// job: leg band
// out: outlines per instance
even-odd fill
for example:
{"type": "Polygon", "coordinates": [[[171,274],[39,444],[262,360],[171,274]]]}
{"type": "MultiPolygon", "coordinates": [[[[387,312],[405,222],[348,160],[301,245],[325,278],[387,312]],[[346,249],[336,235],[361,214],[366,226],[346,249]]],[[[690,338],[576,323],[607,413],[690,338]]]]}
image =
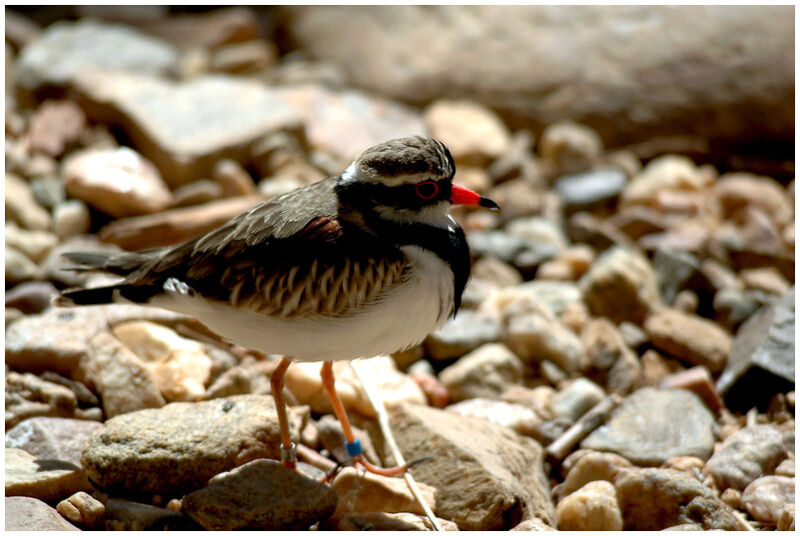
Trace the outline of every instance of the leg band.
{"type": "Polygon", "coordinates": [[[361,445],[360,440],[356,439],[352,443],[348,442],[345,442],[347,452],[350,457],[354,457],[358,455],[363,454],[363,451],[361,445]]]}
{"type": "Polygon", "coordinates": [[[292,462],[296,461],[297,457],[296,450],[296,444],[292,442],[289,449],[284,448],[281,444],[280,453],[282,462],[292,462]]]}

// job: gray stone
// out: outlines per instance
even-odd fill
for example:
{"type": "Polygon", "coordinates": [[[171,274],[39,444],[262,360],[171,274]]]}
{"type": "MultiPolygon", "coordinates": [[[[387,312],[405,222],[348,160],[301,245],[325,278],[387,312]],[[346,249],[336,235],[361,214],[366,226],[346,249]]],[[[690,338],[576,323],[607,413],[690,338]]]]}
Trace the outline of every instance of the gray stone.
{"type": "MultiPolygon", "coordinates": [[[[201,487],[214,475],[257,458],[279,458],[280,437],[277,418],[271,397],[260,395],[242,395],[228,398],[196,403],[173,403],[158,409],[149,409],[121,415],[107,421],[101,429],[91,437],[83,452],[82,462],[90,478],[102,486],[148,492],[163,492],[201,487]]],[[[300,428],[300,412],[292,409],[290,413],[290,425],[296,442],[300,428]]]]}
{"type": "Polygon", "coordinates": [[[704,530],[739,530],[740,526],[734,514],[733,509],[716,497],[711,489],[705,486],[697,479],[683,472],[671,469],[650,469],[628,469],[619,472],[614,479],[614,483],[623,517],[625,530],[659,530],[676,525],[687,523],[699,524],[704,530]]]}
{"type": "Polygon", "coordinates": [[[5,531],[76,531],[80,530],[62,517],[55,509],[38,499],[31,497],[5,497],[5,531]]]}
{"type": "Polygon", "coordinates": [[[434,454],[434,459],[414,467],[414,478],[436,488],[437,515],[456,522],[461,530],[498,530],[512,528],[524,518],[538,517],[553,525],[554,512],[546,477],[542,470],[542,449],[533,439],[521,437],[507,428],[478,419],[417,405],[399,404],[390,408],[390,422],[400,449],[406,460],[434,454]]]}
{"type": "Polygon", "coordinates": [[[588,212],[583,211],[570,215],[566,225],[566,233],[572,243],[584,243],[592,247],[598,252],[603,252],[613,247],[618,246],[633,249],[637,246],[627,235],[619,230],[608,220],[599,218],[588,212]]]}
{"type": "Polygon", "coordinates": [[[601,168],[578,174],[563,176],[555,182],[554,189],[560,197],[566,212],[570,213],[582,210],[591,210],[605,207],[614,202],[621,192],[627,182],[627,175],[620,168],[601,168]]]}
{"type": "Polygon", "coordinates": [[[660,465],[670,456],[695,456],[705,460],[712,454],[714,443],[714,417],[696,394],[683,390],[663,390],[647,387],[630,394],[613,413],[609,422],[592,432],[581,444],[581,448],[617,453],[637,465],[648,466],[660,465]]]}
{"type": "Polygon", "coordinates": [[[714,296],[712,304],[715,321],[724,326],[732,332],[738,332],[741,326],[745,321],[754,316],[759,309],[775,301],[773,297],[760,290],[749,289],[745,290],[733,287],[727,287],[718,291],[714,296]]]}
{"type": "Polygon", "coordinates": [[[500,337],[500,322],[493,316],[482,312],[467,310],[461,310],[455,317],[449,320],[439,329],[428,336],[425,341],[426,353],[433,358],[442,360],[461,356],[475,349],[484,344],[497,341],[500,337]]]}
{"type": "Polygon", "coordinates": [[[686,289],[696,291],[701,299],[707,301],[710,297],[712,291],[711,286],[701,270],[700,260],[694,255],[688,252],[669,247],[658,247],[653,258],[653,267],[657,275],[662,297],[665,303],[672,304],[679,291],[686,289]]]}
{"type": "Polygon", "coordinates": [[[606,394],[603,389],[596,384],[585,378],[579,378],[570,383],[568,387],[556,393],[551,402],[551,410],[554,416],[559,417],[566,417],[575,421],[595,405],[605,398],[606,394]]]}
{"type": "Polygon", "coordinates": [[[741,491],[754,480],[762,475],[771,473],[788,454],[784,445],[782,434],[772,425],[756,425],[743,428],[726,439],[706,464],[706,468],[721,489],[732,487],[741,491]]]}
{"type": "Polygon", "coordinates": [[[19,448],[38,458],[44,459],[65,461],[80,467],[80,459],[82,450],[91,435],[102,427],[102,423],[84,420],[53,417],[34,417],[21,422],[5,433],[5,448],[19,448]]]}
{"type": "Polygon", "coordinates": [[[249,147],[264,136],[278,130],[297,127],[301,118],[275,90],[253,82],[220,75],[197,77],[185,82],[175,83],[136,74],[94,72],[83,74],[74,82],[86,102],[86,113],[90,119],[123,128],[135,148],[158,168],[166,182],[173,188],[211,175],[215,164],[221,158],[229,158],[247,164],[249,147]]]}
{"type": "MultiPolygon", "coordinates": [[[[640,329],[629,323],[623,323],[618,330],[609,320],[603,318],[595,318],[586,322],[581,331],[580,337],[587,356],[588,366],[584,370],[584,374],[591,379],[605,386],[609,391],[622,394],[628,393],[638,385],[642,367],[637,354],[632,351],[623,331],[623,326],[629,326],[634,330],[640,329]]],[[[642,344],[647,341],[646,335],[641,331],[642,344]]]]}
{"type": "Polygon", "coordinates": [[[31,282],[21,284],[6,292],[5,297],[5,301],[6,307],[12,307],[18,309],[26,314],[35,314],[40,313],[49,307],[53,298],[58,292],[51,282],[31,282]]]}
{"type": "Polygon", "coordinates": [[[72,416],[77,407],[77,400],[75,394],[68,388],[42,379],[34,374],[9,371],[6,375],[5,384],[5,392],[6,408],[5,421],[7,429],[14,426],[19,422],[30,417],[46,415],[67,417],[72,416]]]}
{"type": "Polygon", "coordinates": [[[541,306],[545,306],[554,316],[559,316],[570,306],[578,305],[582,303],[581,291],[575,283],[560,281],[541,281],[533,280],[510,288],[503,292],[501,296],[503,304],[502,312],[505,319],[524,313],[538,311],[541,306]]]}
{"type": "Polygon", "coordinates": [[[524,362],[532,364],[544,361],[550,361],[567,373],[573,372],[579,369],[584,355],[584,350],[579,338],[553,316],[545,311],[527,313],[511,317],[504,335],[504,341],[524,362]]]}
{"type": "Polygon", "coordinates": [[[542,420],[534,410],[520,404],[515,404],[502,401],[483,398],[472,398],[447,406],[446,410],[460,415],[484,419],[495,424],[509,428],[522,435],[534,437],[538,434],[538,427],[542,424],[542,420]]]}
{"type": "Polygon", "coordinates": [[[13,448],[5,448],[5,496],[23,496],[34,497],[47,502],[56,502],[69,496],[78,491],[86,491],[91,489],[84,472],[80,467],[66,461],[37,458],[21,449],[13,448]]]}
{"type": "Polygon", "coordinates": [[[721,6],[475,6],[468,8],[391,6],[370,7],[298,6],[284,8],[289,32],[300,50],[345,69],[354,85],[409,102],[426,103],[443,96],[467,96],[540,133],[542,126],[564,119],[574,119],[595,128],[611,146],[659,136],[691,131],[695,136],[758,139],[768,136],[792,139],[794,131],[793,113],[794,73],[790,51],[794,41],[792,11],[787,7],[721,6]],[[363,28],[380,28],[391,24],[392,32],[364,32],[363,28]],[[360,35],[358,40],[342,39],[343,35],[360,35]],[[705,72],[702,85],[695,74],[705,72]],[[426,51],[422,54],[409,54],[409,50],[426,51]],[[753,114],[764,119],[753,122],[753,114]]]}
{"type": "Polygon", "coordinates": [[[523,366],[519,358],[504,345],[497,343],[490,343],[480,347],[459,359],[456,363],[442,370],[439,375],[441,381],[449,391],[451,400],[455,402],[471,398],[497,398],[512,385],[521,383],[523,375],[523,366]]]}
{"type": "Polygon", "coordinates": [[[183,502],[184,511],[207,530],[307,530],[313,523],[328,518],[336,508],[338,496],[332,488],[300,473],[286,468],[277,460],[253,460],[228,472],[216,475],[208,483],[206,488],[193,492],[186,496],[183,502]]]}
{"type": "Polygon", "coordinates": [[[59,177],[54,175],[49,176],[37,177],[29,182],[35,198],[39,205],[49,209],[53,209],[59,204],[65,201],[65,193],[63,185],[59,177]]]}
{"type": "Polygon", "coordinates": [[[184,515],[168,509],[116,498],[107,501],[105,512],[105,530],[128,530],[132,531],[155,530],[177,530],[196,529],[196,526],[189,526],[184,515]]]}
{"type": "Polygon", "coordinates": [[[559,251],[567,247],[567,240],[561,227],[555,223],[543,217],[536,216],[532,217],[517,218],[509,221],[505,227],[506,232],[510,235],[518,237],[533,243],[550,245],[555,247],[559,251]]]}
{"type": "Polygon", "coordinates": [[[742,326],[733,342],[728,364],[717,383],[717,388],[730,408],[745,411],[754,406],[764,407],[776,392],[787,392],[794,389],[795,357],[795,325],[794,302],[795,294],[794,287],[774,305],[763,308],[742,326]]]}
{"type": "Polygon", "coordinates": [[[135,72],[144,75],[164,75],[175,71],[177,66],[177,54],[170,46],[159,40],[142,34],[126,26],[101,23],[93,20],[83,20],[75,22],[59,22],[48,27],[39,38],[31,42],[21,50],[17,66],[18,86],[27,91],[34,91],[49,86],[67,87],[80,74],[92,69],[135,72]]]}

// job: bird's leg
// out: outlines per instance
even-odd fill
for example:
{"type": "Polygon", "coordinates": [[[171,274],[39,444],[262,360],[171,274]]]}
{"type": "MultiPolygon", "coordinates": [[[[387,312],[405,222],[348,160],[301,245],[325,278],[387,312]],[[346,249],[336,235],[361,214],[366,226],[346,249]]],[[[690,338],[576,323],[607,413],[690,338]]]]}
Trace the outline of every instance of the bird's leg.
{"type": "Polygon", "coordinates": [[[291,358],[284,357],[274,371],[271,377],[271,387],[278,417],[281,437],[281,461],[284,466],[290,469],[294,470],[296,466],[296,445],[291,441],[286,408],[283,396],[283,389],[285,373],[291,362],[291,358]]]}
{"type": "Polygon", "coordinates": [[[322,364],[321,375],[323,385],[332,403],[334,411],[341,424],[346,440],[345,444],[348,455],[356,462],[361,465],[368,471],[372,473],[384,476],[394,476],[402,474],[408,469],[408,465],[405,465],[392,468],[382,468],[374,465],[366,460],[361,447],[360,441],[355,438],[343,405],[335,389],[335,381],[332,366],[332,362],[327,361],[322,364]]]}

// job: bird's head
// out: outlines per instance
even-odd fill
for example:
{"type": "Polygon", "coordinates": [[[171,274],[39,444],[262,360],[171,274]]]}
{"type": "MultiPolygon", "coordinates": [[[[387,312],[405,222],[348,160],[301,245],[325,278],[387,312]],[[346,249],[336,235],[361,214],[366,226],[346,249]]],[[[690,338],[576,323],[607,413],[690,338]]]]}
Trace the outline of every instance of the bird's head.
{"type": "Polygon", "coordinates": [[[491,200],[452,182],[455,166],[449,151],[441,142],[431,138],[416,136],[392,140],[370,148],[361,153],[340,177],[336,189],[341,202],[365,216],[373,214],[385,220],[392,220],[402,223],[423,222],[442,225],[447,217],[447,211],[451,205],[474,205],[494,209],[499,207],[491,200]]]}

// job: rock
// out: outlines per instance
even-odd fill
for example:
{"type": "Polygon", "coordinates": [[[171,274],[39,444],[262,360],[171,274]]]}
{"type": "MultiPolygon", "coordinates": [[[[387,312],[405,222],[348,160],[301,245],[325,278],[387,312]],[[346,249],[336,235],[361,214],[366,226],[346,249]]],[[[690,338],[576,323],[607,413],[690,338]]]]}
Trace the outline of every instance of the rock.
{"type": "Polygon", "coordinates": [[[743,428],[726,439],[706,464],[706,471],[713,476],[716,483],[721,489],[732,487],[739,490],[743,490],[753,481],[761,475],[770,474],[788,454],[785,450],[781,434],[774,425],[754,425],[743,428]]]}
{"type": "Polygon", "coordinates": [[[177,188],[173,193],[172,207],[174,208],[201,204],[210,202],[225,197],[223,193],[223,187],[219,183],[206,179],[199,179],[177,188]]]}
{"type": "Polygon", "coordinates": [[[505,345],[497,343],[490,343],[482,346],[461,358],[454,364],[442,370],[439,377],[442,382],[448,390],[451,398],[455,402],[471,398],[496,398],[513,385],[521,382],[523,374],[523,363],[505,345]]]}
{"type": "Polygon", "coordinates": [[[261,459],[249,462],[228,472],[218,474],[210,480],[207,487],[188,494],[183,501],[183,510],[193,519],[208,530],[240,530],[245,529],[268,530],[307,530],[310,525],[331,515],[337,506],[337,494],[332,488],[300,473],[284,468],[279,461],[261,459]]]}
{"type": "Polygon", "coordinates": [[[46,101],[37,108],[30,122],[29,133],[30,151],[35,152],[41,152],[54,158],[60,156],[69,148],[78,142],[86,127],[86,118],[81,108],[71,101],[46,101]]]}
{"type": "Polygon", "coordinates": [[[557,527],[561,530],[611,530],[618,531],[622,530],[623,523],[614,487],[611,483],[601,480],[586,484],[585,486],[561,500],[556,509],[557,527]]]}
{"type": "MultiPolygon", "coordinates": [[[[354,366],[358,367],[361,376],[381,398],[387,405],[396,402],[408,402],[416,404],[425,404],[426,399],[424,393],[412,379],[398,371],[393,359],[388,356],[379,356],[374,358],[360,360],[354,366]]],[[[308,405],[317,413],[334,413],[329,398],[323,388],[320,376],[321,362],[298,362],[289,367],[286,374],[286,387],[295,397],[299,403],[308,405]]],[[[375,411],[363,390],[361,382],[355,375],[347,361],[335,361],[333,367],[336,389],[346,409],[350,411],[355,411],[371,420],[376,417],[375,411]]]]}
{"type": "Polygon", "coordinates": [[[497,319],[492,315],[478,311],[462,310],[455,317],[450,319],[440,328],[428,336],[424,342],[427,355],[437,360],[443,360],[461,356],[487,343],[498,341],[500,337],[500,325],[497,319]]]}
{"type": "Polygon", "coordinates": [[[754,205],[762,210],[773,219],[773,221],[782,226],[792,220],[794,212],[791,200],[778,182],[768,177],[758,176],[748,173],[737,172],[725,174],[719,178],[714,187],[714,194],[719,200],[725,215],[729,217],[738,210],[748,205],[754,205]]]}
{"type": "Polygon", "coordinates": [[[713,412],[718,415],[724,405],[717,392],[714,384],[707,368],[700,366],[673,374],[663,379],[659,385],[659,388],[685,389],[693,392],[700,397],[709,409],[713,412]]]}
{"type": "Polygon", "coordinates": [[[477,279],[491,283],[500,287],[504,287],[517,286],[523,282],[522,278],[518,271],[506,263],[494,257],[482,257],[475,262],[472,267],[471,274],[472,280],[477,279]]]}
{"type": "Polygon", "coordinates": [[[648,317],[644,324],[644,328],[654,347],[668,353],[675,357],[694,365],[705,366],[710,372],[718,372],[724,368],[731,350],[731,340],[729,335],[714,323],[696,316],[686,314],[676,310],[664,308],[655,312],[648,317]]]}
{"type": "Polygon", "coordinates": [[[432,371],[430,371],[409,369],[409,377],[421,388],[425,395],[429,405],[438,408],[445,408],[450,402],[450,394],[448,390],[434,375],[428,361],[420,361],[428,364],[432,371]]]}
{"type": "Polygon", "coordinates": [[[545,308],[538,313],[529,313],[511,317],[504,335],[505,343],[526,363],[534,363],[544,361],[550,361],[566,372],[572,372],[578,370],[584,355],[584,350],[578,337],[550,314],[545,308]]]}
{"type": "Polygon", "coordinates": [[[131,530],[135,531],[150,530],[185,530],[189,528],[196,529],[196,525],[186,527],[185,516],[168,509],[121,499],[109,499],[106,504],[105,525],[105,530],[131,530]]]}
{"type": "Polygon", "coordinates": [[[542,425],[542,420],[535,411],[523,405],[510,403],[502,401],[483,398],[471,398],[448,406],[446,410],[465,416],[481,418],[498,425],[509,428],[522,435],[536,438],[539,434],[538,428],[542,425]]]}
{"type": "Polygon", "coordinates": [[[5,202],[6,220],[11,220],[17,223],[22,227],[31,230],[46,231],[52,229],[52,219],[48,211],[37,203],[30,185],[19,177],[10,173],[5,174],[5,202]]]}
{"type": "Polygon", "coordinates": [[[178,57],[173,49],[161,41],[142,34],[126,26],[107,24],[92,20],[83,20],[74,22],[61,21],[48,27],[39,38],[31,42],[21,50],[17,64],[17,84],[23,91],[32,92],[52,86],[63,88],[74,83],[76,78],[88,70],[95,69],[120,72],[128,71],[143,75],[165,75],[176,70],[178,57]],[[116,53],[109,54],[110,49],[116,53]]]}
{"type": "Polygon", "coordinates": [[[500,399],[506,402],[527,407],[533,410],[542,419],[548,420],[553,418],[550,409],[550,404],[556,392],[555,389],[548,385],[541,385],[532,389],[524,387],[520,385],[513,385],[503,393],[500,399]]]}
{"type": "Polygon", "coordinates": [[[784,250],[784,240],[778,227],[762,209],[752,205],[748,205],[735,213],[734,221],[740,224],[738,230],[743,250],[757,251],[775,255],[780,255],[784,250]]]}
{"type": "Polygon", "coordinates": [[[140,29],[159,38],[167,41],[181,50],[199,49],[214,49],[226,44],[242,42],[263,38],[263,32],[257,14],[253,9],[245,7],[230,7],[199,13],[190,13],[172,14],[167,17],[160,16],[156,19],[139,24],[140,29]]]}
{"type": "Polygon", "coordinates": [[[567,240],[560,226],[543,217],[536,216],[530,217],[517,218],[509,221],[505,228],[506,232],[510,235],[515,236],[534,243],[551,245],[560,251],[567,248],[567,240]]]}
{"type": "Polygon", "coordinates": [[[600,256],[579,282],[585,300],[592,314],[606,317],[616,323],[631,321],[637,324],[642,324],[646,316],[661,304],[656,277],[647,259],[637,252],[620,247],[615,247],[600,256]]]}
{"type": "Polygon", "coordinates": [[[784,508],[781,514],[776,526],[776,530],[781,531],[795,531],[795,505],[789,505],[784,508]]]}
{"type": "Polygon", "coordinates": [[[680,291],[684,289],[694,290],[703,296],[703,301],[710,301],[713,291],[712,286],[701,270],[700,260],[694,255],[686,251],[664,246],[657,248],[653,258],[653,266],[657,275],[662,297],[665,303],[672,304],[680,291]]]}
{"type": "Polygon", "coordinates": [[[36,314],[40,313],[51,305],[51,301],[58,292],[50,282],[32,282],[20,284],[8,291],[5,295],[5,301],[6,307],[12,307],[21,311],[26,314],[36,314]]]}
{"type": "Polygon", "coordinates": [[[63,172],[67,193],[116,218],[157,212],[167,207],[171,201],[171,196],[158,171],[151,163],[136,152],[126,147],[115,149],[87,149],[73,153],[64,161],[63,172]]]}
{"type": "Polygon", "coordinates": [[[763,292],[755,290],[742,290],[735,288],[724,288],[715,294],[712,304],[715,321],[732,331],[739,331],[740,326],[747,320],[755,315],[758,309],[771,303],[770,296],[763,292]]]}
{"type": "Polygon", "coordinates": [[[541,126],[569,118],[596,128],[608,145],[622,145],[658,135],[692,132],[697,136],[754,139],[765,136],[790,139],[795,128],[788,119],[776,122],[744,120],[749,111],[768,119],[791,113],[794,80],[791,61],[781,53],[792,46],[794,33],[788,9],[757,7],[686,7],[676,11],[660,7],[596,7],[588,9],[560,6],[478,7],[459,12],[446,9],[379,9],[329,8],[321,7],[283,7],[289,32],[300,50],[344,68],[354,85],[414,103],[425,103],[444,96],[468,96],[522,125],[540,131],[541,126]],[[340,38],[368,27],[379,27],[391,20],[394,30],[391,36],[378,33],[363,36],[355,43],[340,38]],[[753,71],[763,76],[731,90],[729,81],[745,79],[753,71]],[[694,73],[705,70],[707,83],[698,89],[694,73]],[[424,55],[409,57],[408,49],[427,51],[424,55]],[[625,40],[617,41],[619,27],[626,29],[625,40]],[[565,34],[580,36],[567,42],[560,39],[565,34]],[[463,35],[471,35],[472,46],[465,45],[463,35]],[[437,35],[436,47],[430,45],[430,35],[437,35]],[[435,65],[448,65],[446,72],[434,69],[435,65]],[[530,65],[542,66],[542,70],[530,71],[530,65]],[[745,42],[754,46],[741,53],[745,42]],[[669,89],[659,81],[670,80],[669,89]],[[403,64],[402,72],[392,68],[403,64]]]}
{"type": "Polygon", "coordinates": [[[793,507],[795,500],[795,483],[794,478],[779,476],[764,476],[753,481],[745,488],[742,494],[742,501],[747,511],[754,519],[765,522],[777,524],[784,509],[793,507]]]}
{"type": "Polygon", "coordinates": [[[576,422],[581,416],[598,403],[605,398],[606,394],[601,387],[587,379],[583,378],[579,378],[570,383],[568,387],[556,393],[551,402],[551,411],[554,416],[559,417],[566,417],[576,422]]]}
{"type": "Polygon", "coordinates": [[[733,488],[729,488],[720,494],[720,499],[727,504],[732,508],[737,509],[743,509],[742,500],[742,496],[741,491],[737,490],[733,488]]]}
{"type": "Polygon", "coordinates": [[[210,59],[209,70],[213,72],[238,74],[262,71],[270,67],[277,60],[278,52],[276,47],[273,43],[263,40],[254,40],[247,42],[225,45],[213,52],[210,59]]]}
{"type": "MultiPolygon", "coordinates": [[[[191,403],[176,402],[159,409],[149,409],[121,415],[107,421],[102,429],[92,436],[83,452],[82,463],[90,478],[100,486],[154,492],[196,488],[204,485],[211,476],[258,458],[279,458],[280,439],[277,418],[271,398],[261,395],[242,395],[223,399],[191,403]]],[[[301,420],[299,411],[290,407],[289,415],[293,438],[297,441],[301,420]]]]}
{"type": "Polygon", "coordinates": [[[411,135],[426,135],[426,129],[421,117],[414,109],[373,95],[352,90],[333,91],[318,84],[296,84],[274,89],[276,93],[283,101],[282,106],[300,115],[304,124],[309,147],[349,161],[365,149],[388,140],[411,135]],[[369,128],[362,127],[369,124],[369,128]]]}
{"type": "Polygon", "coordinates": [[[85,527],[89,529],[99,529],[102,525],[105,513],[105,505],[85,492],[81,491],[58,503],[57,507],[57,511],[67,519],[79,526],[85,527]]]}
{"type": "Polygon", "coordinates": [[[509,262],[519,268],[532,268],[544,261],[557,256],[557,249],[549,244],[539,244],[505,232],[493,230],[489,231],[477,230],[470,233],[467,238],[472,256],[493,256],[505,262],[509,262]]]}
{"type": "Polygon", "coordinates": [[[113,329],[114,335],[147,365],[153,376],[159,389],[167,401],[182,401],[201,400],[205,394],[205,384],[209,381],[212,364],[211,360],[200,343],[194,340],[179,336],[175,331],[167,327],[147,321],[137,321],[117,325],[113,329]]]}
{"type": "Polygon", "coordinates": [[[575,283],[569,282],[541,281],[529,281],[522,284],[495,292],[488,298],[484,311],[500,311],[505,322],[511,318],[527,313],[540,312],[543,307],[549,310],[553,316],[561,316],[569,306],[582,302],[581,292],[575,283]]]}
{"type": "MultiPolygon", "coordinates": [[[[503,207],[502,214],[495,215],[504,221],[508,221],[516,218],[532,216],[541,212],[546,202],[547,191],[543,191],[543,187],[526,177],[521,176],[502,183],[490,189],[487,195],[503,207]]],[[[557,202],[558,197],[554,196],[557,202]]]]}
{"type": "MultiPolygon", "coordinates": [[[[590,451],[577,451],[573,455],[581,454],[574,466],[570,468],[564,481],[554,489],[554,496],[559,500],[575,492],[589,483],[595,481],[604,481],[613,482],[615,477],[619,472],[633,466],[628,460],[616,454],[590,451]]],[[[561,467],[566,466],[568,458],[561,467]]]]}
{"type": "Polygon", "coordinates": [[[775,267],[766,267],[764,268],[757,268],[746,270],[742,270],[740,274],[742,281],[747,288],[758,290],[779,296],[785,295],[791,289],[791,285],[775,267]]]}
{"type": "Polygon", "coordinates": [[[713,179],[703,168],[698,168],[688,157],[676,155],[667,155],[655,159],[648,163],[639,175],[635,176],[621,194],[621,202],[623,206],[642,205],[658,208],[664,195],[672,191],[700,191],[710,186],[713,179]]]}
{"type": "Polygon", "coordinates": [[[64,240],[77,235],[88,233],[90,228],[90,214],[87,205],[81,201],[76,199],[72,199],[58,204],[55,208],[53,214],[54,226],[54,230],[59,239],[64,240]]]}
{"type": "MultiPolygon", "coordinates": [[[[331,485],[338,495],[338,503],[334,517],[340,517],[345,514],[355,512],[383,512],[387,513],[408,512],[422,515],[426,514],[409,489],[405,481],[401,479],[386,477],[359,471],[351,467],[346,467],[336,476],[331,485]]],[[[418,483],[423,499],[435,511],[435,489],[423,483],[418,483]]]]}
{"type": "Polygon", "coordinates": [[[100,423],[91,421],[56,417],[32,417],[18,424],[5,433],[5,447],[21,449],[39,459],[56,460],[67,462],[80,467],[80,458],[82,449],[90,436],[102,426],[100,423]]]}
{"type": "Polygon", "coordinates": [[[161,408],[166,402],[159,389],[157,377],[129,348],[111,334],[103,332],[93,337],[89,342],[90,361],[87,367],[89,376],[101,397],[104,411],[107,418],[148,408],[161,408]]]}
{"type": "Polygon", "coordinates": [[[541,265],[535,274],[537,279],[546,279],[572,281],[576,281],[586,273],[591,266],[595,258],[593,250],[589,247],[579,243],[578,245],[568,248],[561,252],[556,258],[541,265]]]}
{"type": "Polygon", "coordinates": [[[794,287],[774,305],[762,309],[742,326],[732,344],[732,349],[727,367],[717,381],[717,388],[724,397],[727,405],[732,409],[747,410],[755,405],[763,407],[776,392],[787,392],[794,389],[794,294],[794,287]]]}
{"type": "Polygon", "coordinates": [[[618,500],[623,517],[625,530],[658,530],[675,525],[686,523],[700,524],[704,530],[738,530],[739,526],[732,509],[715,496],[711,490],[703,485],[696,479],[681,472],[670,469],[650,469],[630,469],[619,472],[614,481],[618,500]]]}
{"type": "MultiPolygon", "coordinates": [[[[30,18],[23,14],[9,9],[5,14],[6,41],[12,45],[15,50],[18,50],[34,39],[38,38],[41,32],[40,26],[30,18]]],[[[6,529],[10,531],[15,529],[6,529]]]]}
{"type": "Polygon", "coordinates": [[[647,466],[659,465],[671,456],[696,456],[705,460],[712,454],[714,443],[713,427],[714,417],[697,396],[684,390],[661,390],[645,387],[626,397],[612,415],[608,423],[598,428],[580,443],[582,448],[617,453],[635,464],[647,466]]]}
{"type": "Polygon", "coordinates": [[[40,277],[40,270],[38,266],[21,252],[11,246],[6,246],[5,257],[5,280],[12,285],[40,277]]]}
{"type": "Polygon", "coordinates": [[[135,74],[88,72],[82,74],[74,83],[86,104],[85,109],[89,118],[123,129],[139,152],[156,166],[169,185],[174,188],[201,178],[210,176],[217,161],[228,157],[247,165],[249,147],[266,134],[299,125],[300,120],[278,91],[249,81],[222,76],[200,76],[184,82],[175,83],[135,74]],[[202,119],[191,110],[205,110],[202,119]]]}
{"type": "Polygon", "coordinates": [[[5,448],[5,496],[24,496],[33,497],[48,502],[58,501],[76,492],[91,489],[81,468],[65,461],[37,458],[20,449],[14,448],[5,448]]]}
{"type": "Polygon", "coordinates": [[[58,243],[57,237],[53,234],[47,231],[31,231],[19,228],[14,223],[7,223],[5,227],[5,241],[6,245],[15,248],[31,260],[35,262],[41,262],[47,255],[58,243]]]}
{"type": "Polygon", "coordinates": [[[212,174],[213,179],[222,187],[222,196],[231,197],[255,194],[256,190],[252,177],[247,172],[238,162],[228,159],[223,159],[215,164],[212,174]]]}
{"type": "Polygon", "coordinates": [[[10,428],[26,418],[37,416],[72,416],[77,408],[77,400],[75,394],[66,387],[44,380],[30,373],[20,373],[9,371],[6,375],[5,387],[6,401],[6,428],[10,428]]]}
{"type": "MultiPolygon", "coordinates": [[[[624,339],[625,335],[623,326],[630,326],[637,329],[633,324],[623,323],[619,330],[608,320],[604,318],[598,318],[587,321],[580,333],[580,340],[586,352],[588,367],[584,369],[586,376],[606,386],[609,391],[623,394],[633,390],[640,380],[642,367],[637,356],[631,349],[628,342],[624,339]]],[[[646,336],[642,333],[645,340],[646,336]]]]}
{"type": "Polygon", "coordinates": [[[445,100],[437,100],[425,110],[424,118],[431,136],[443,142],[448,148],[456,163],[482,166],[500,157],[510,147],[511,137],[505,125],[491,110],[474,102],[466,100],[459,101],[445,100]]]}
{"type": "MultiPolygon", "coordinates": [[[[330,519],[335,524],[330,528],[334,530],[345,531],[381,530],[396,531],[430,531],[434,529],[427,517],[409,513],[360,512],[359,512],[330,519]]],[[[446,531],[458,531],[456,524],[451,521],[437,518],[439,525],[446,531]]]]}
{"type": "Polygon", "coordinates": [[[128,250],[138,250],[165,246],[186,241],[197,237],[222,225],[234,217],[264,201],[263,196],[255,195],[214,201],[202,205],[166,210],[159,213],[122,219],[111,222],[100,230],[98,235],[101,241],[114,244],[128,250]]]}
{"type": "Polygon", "coordinates": [[[509,530],[513,531],[552,531],[557,530],[548,525],[543,521],[537,518],[533,518],[524,520],[514,527],[509,530]]]}
{"type": "Polygon", "coordinates": [[[65,191],[61,179],[56,175],[45,175],[47,176],[38,177],[31,179],[30,184],[35,199],[39,205],[48,209],[54,209],[56,206],[65,201],[65,191]]]}
{"type": "Polygon", "coordinates": [[[574,243],[583,243],[588,245],[598,252],[602,252],[615,246],[619,246],[633,250],[637,245],[607,220],[600,219],[588,212],[579,212],[570,216],[567,222],[566,231],[569,239],[574,243]]]}
{"type": "Polygon", "coordinates": [[[555,176],[581,172],[588,170],[597,159],[603,151],[603,142],[596,132],[587,126],[568,121],[564,121],[548,125],[544,130],[540,143],[540,153],[542,164],[548,175],[555,176]]]}
{"type": "Polygon", "coordinates": [[[795,468],[794,459],[788,458],[778,465],[775,470],[775,475],[782,476],[795,477],[795,468]]]}
{"type": "Polygon", "coordinates": [[[5,531],[78,531],[79,529],[67,521],[53,508],[38,499],[31,497],[5,497],[5,531]]]}
{"type": "Polygon", "coordinates": [[[599,168],[590,171],[561,177],[554,183],[554,188],[560,197],[566,213],[569,214],[583,210],[592,210],[602,208],[611,205],[617,198],[622,191],[627,181],[627,177],[623,171],[618,168],[599,168]]]}
{"type": "Polygon", "coordinates": [[[436,497],[438,515],[456,522],[461,530],[494,530],[517,525],[522,518],[539,517],[552,525],[554,517],[545,476],[542,472],[542,450],[534,440],[521,437],[508,429],[480,420],[411,404],[398,404],[390,408],[390,420],[399,448],[407,460],[435,453],[434,459],[414,468],[415,478],[438,489],[436,497]]]}

